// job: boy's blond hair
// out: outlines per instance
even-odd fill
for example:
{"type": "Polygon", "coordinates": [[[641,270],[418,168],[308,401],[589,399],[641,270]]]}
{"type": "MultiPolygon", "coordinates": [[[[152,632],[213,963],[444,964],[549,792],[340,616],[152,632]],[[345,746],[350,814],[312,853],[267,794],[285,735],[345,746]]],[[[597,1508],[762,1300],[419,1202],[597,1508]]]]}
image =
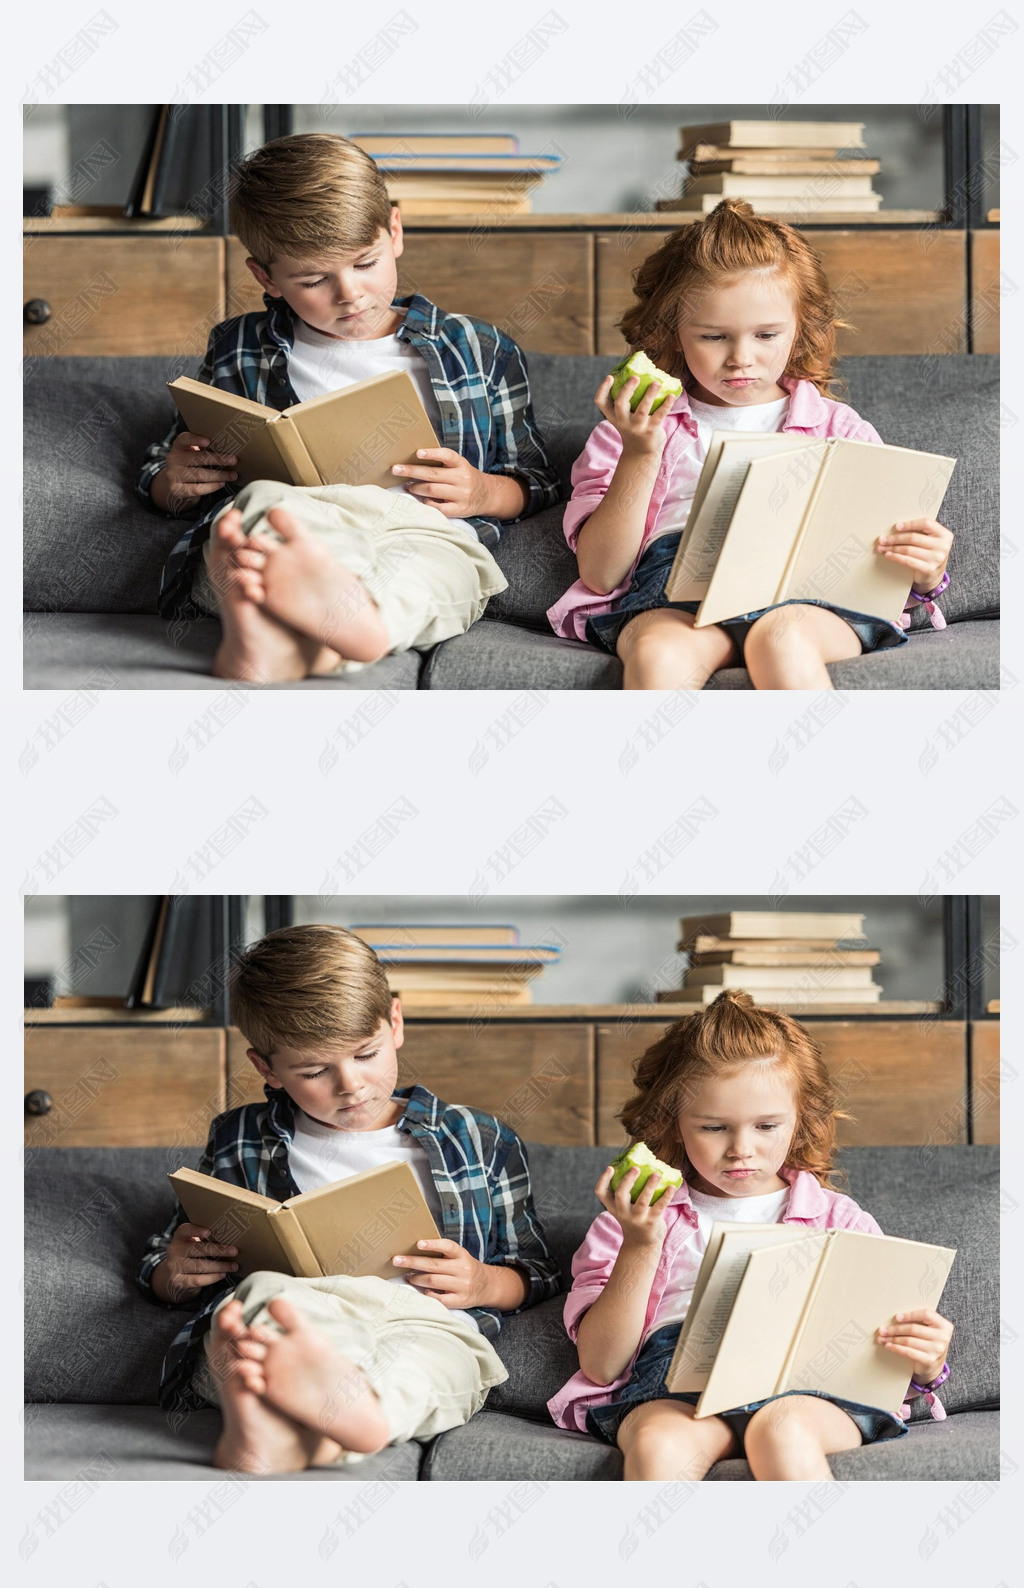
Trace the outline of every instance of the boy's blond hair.
{"type": "Polygon", "coordinates": [[[272,140],[248,156],[234,173],[230,187],[230,224],[250,255],[265,271],[280,254],[308,261],[367,248],[389,227],[392,206],[384,179],[370,156],[338,134],[308,132],[272,140]]]}
{"type": "Polygon", "coordinates": [[[381,1020],[390,1020],[392,997],[385,972],[371,947],[343,927],[321,924],[287,927],[267,934],[239,956],[231,976],[231,1017],[257,1052],[269,1062],[275,1050],[283,1046],[299,1049],[357,1044],[375,1034],[381,1020]]]}

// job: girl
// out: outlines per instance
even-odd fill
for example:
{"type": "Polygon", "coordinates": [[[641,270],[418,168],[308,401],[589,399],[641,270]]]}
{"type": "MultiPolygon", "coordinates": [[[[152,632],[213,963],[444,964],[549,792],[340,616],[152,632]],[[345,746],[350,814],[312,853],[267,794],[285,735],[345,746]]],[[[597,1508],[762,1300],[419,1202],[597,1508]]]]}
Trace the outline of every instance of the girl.
{"type": "MultiPolygon", "coordinates": [[[[827,1455],[908,1432],[900,1416],[821,1393],[786,1393],[696,1421],[693,1412],[698,1394],[668,1392],[665,1379],[712,1226],[717,1219],[882,1233],[872,1217],[829,1186],[835,1142],[836,1097],[817,1049],[801,1026],[785,1015],[755,1006],[748,994],[729,991],[700,1013],[674,1023],[634,1066],[636,1094],[619,1115],[628,1133],[685,1174],[682,1187],[651,1204],[659,1179],[653,1173],[634,1205],[628,1195],[639,1171],[628,1171],[614,1194],[610,1192],[611,1166],[603,1172],[594,1191],[604,1207],[572,1261],[573,1284],[563,1309],[568,1332],[577,1343],[581,1369],[548,1404],[556,1425],[595,1434],[622,1449],[625,1479],[701,1479],[718,1460],[744,1453],[756,1479],[832,1480],[827,1455]]],[[[945,1416],[930,1390],[948,1375],[945,1362],[953,1325],[933,1311],[922,1309],[899,1314],[875,1334],[883,1348],[904,1358],[913,1375],[909,1393],[929,1393],[933,1415],[945,1416]]]]}
{"type": "MultiPolygon", "coordinates": [[[[849,407],[829,399],[839,318],[821,263],[798,230],[754,214],[749,203],[726,199],[706,219],[676,230],[635,274],[636,305],[619,322],[626,340],[684,383],[683,395],[651,412],[660,387],[653,382],[633,414],[634,377],[612,403],[608,375],[594,398],[603,416],[572,470],[573,494],[565,512],[564,532],[578,559],[580,578],[547,613],[556,634],[590,641],[621,658],[625,688],[702,688],[713,671],[743,661],[756,689],[832,689],[826,664],[905,643],[903,626],[814,600],[786,602],[700,629],[692,625],[698,602],[666,602],[665,587],[713,430],[783,431],[880,443],[878,433],[849,407]]],[[[932,519],[917,518],[896,524],[878,543],[878,554],[913,571],[913,601],[928,602],[949,584],[945,571],[953,534],[932,519]]],[[[936,627],[944,622],[928,604],[936,627]]]]}

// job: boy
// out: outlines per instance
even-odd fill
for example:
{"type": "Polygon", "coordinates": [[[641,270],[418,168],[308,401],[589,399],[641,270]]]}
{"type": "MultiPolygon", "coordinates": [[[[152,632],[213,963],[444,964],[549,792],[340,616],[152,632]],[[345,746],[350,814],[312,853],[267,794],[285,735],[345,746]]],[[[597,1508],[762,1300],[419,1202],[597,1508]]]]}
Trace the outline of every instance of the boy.
{"type": "Polygon", "coordinates": [[[413,1437],[425,1438],[465,1422],[507,1375],[490,1342],[501,1326],[501,1316],[558,1293],[558,1273],[534,1213],[525,1151],[516,1133],[490,1115],[441,1101],[420,1085],[396,1090],[397,1050],[404,1042],[401,1009],[371,948],[341,927],[309,925],[271,932],[241,956],[232,978],[232,1016],[252,1044],[246,1054],[264,1080],[267,1102],[238,1107],[214,1119],[200,1171],[281,1200],[391,1160],[409,1163],[444,1238],[419,1244],[421,1256],[394,1258],[396,1280],[335,1276],[312,1280],[259,1271],[232,1288],[237,1251],[177,1214],[162,1235],[151,1237],[137,1277],[147,1295],[170,1306],[202,1306],[173,1340],[162,1369],[161,1404],[187,1408],[218,1401],[225,1417],[213,1464],[246,1472],[293,1471],[359,1457],[413,1437]]]}
{"type": "Polygon", "coordinates": [[[558,484],[534,424],[525,362],[517,345],[491,325],[439,309],[419,293],[397,299],[397,261],[403,250],[402,225],[371,157],[339,136],[317,132],[274,140],[244,160],[233,181],[231,225],[248,251],[247,266],[264,290],[265,313],[248,313],[214,327],[198,379],[281,410],[370,376],[405,368],[412,376],[442,446],[417,453],[418,463],[394,467],[395,487],[294,487],[256,480],[231,500],[235,455],[210,451],[210,438],[189,434],[180,418],[163,442],[149,447],[137,488],[149,505],[171,514],[205,513],[178,539],[164,571],[160,607],[165,615],[218,611],[224,632],[213,666],[217,676],[253,682],[279,682],[366,664],[391,651],[427,647],[468,628],[506,581],[490,553],[502,525],[558,501],[558,484]]]}

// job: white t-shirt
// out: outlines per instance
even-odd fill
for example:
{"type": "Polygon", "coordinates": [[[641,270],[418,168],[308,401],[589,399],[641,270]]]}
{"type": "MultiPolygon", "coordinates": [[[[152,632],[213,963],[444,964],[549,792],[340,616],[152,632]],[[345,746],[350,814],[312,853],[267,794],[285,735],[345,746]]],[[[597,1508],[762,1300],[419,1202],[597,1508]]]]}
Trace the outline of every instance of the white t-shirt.
{"type": "Polygon", "coordinates": [[[665,1287],[656,1317],[648,1331],[648,1335],[668,1324],[685,1319],[706,1246],[715,1222],[777,1223],[784,1216],[791,1188],[786,1187],[779,1191],[751,1197],[713,1197],[689,1188],[690,1199],[698,1218],[698,1228],[692,1231],[689,1239],[673,1252],[665,1287]]]}
{"type": "MultiPolygon", "coordinates": [[[[296,315],[294,319],[294,340],[288,367],[291,383],[300,403],[324,395],[354,383],[396,370],[406,370],[412,378],[436,436],[443,436],[440,410],[424,358],[416,348],[395,335],[363,340],[335,338],[312,328],[296,315]]],[[[477,539],[476,529],[465,520],[448,519],[477,539]]],[[[401,492],[406,488],[397,481],[390,489],[401,492]]]]}
{"type": "MultiPolygon", "coordinates": [[[[306,1192],[392,1161],[408,1163],[416,1177],[438,1229],[443,1229],[440,1198],[431,1173],[426,1151],[411,1134],[400,1132],[396,1125],[373,1131],[349,1132],[337,1130],[312,1118],[296,1107],[294,1111],[295,1131],[289,1154],[290,1169],[300,1192],[306,1192]]],[[[478,1328],[477,1320],[463,1310],[450,1310],[452,1315],[478,1328]]],[[[406,1284],[405,1277],[396,1270],[392,1283],[406,1284]]]]}
{"type": "Polygon", "coordinates": [[[786,421],[790,399],[788,395],[772,402],[744,407],[734,407],[710,405],[689,397],[689,406],[697,425],[697,436],[675,467],[656,523],[648,544],[660,536],[682,530],[688,518],[700,474],[713,432],[719,430],[771,433],[780,430],[786,421]]]}

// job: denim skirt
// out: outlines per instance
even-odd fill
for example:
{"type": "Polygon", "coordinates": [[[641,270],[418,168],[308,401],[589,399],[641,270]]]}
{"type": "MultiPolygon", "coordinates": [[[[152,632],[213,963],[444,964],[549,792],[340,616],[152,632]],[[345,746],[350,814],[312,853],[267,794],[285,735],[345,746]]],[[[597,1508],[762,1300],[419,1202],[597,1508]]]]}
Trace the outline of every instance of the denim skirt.
{"type": "MultiPolygon", "coordinates": [[[[640,1350],[628,1382],[613,1401],[589,1409],[586,1418],[587,1431],[611,1444],[615,1444],[619,1426],[627,1413],[640,1404],[661,1399],[684,1401],[695,1406],[700,1397],[696,1392],[668,1392],[664,1385],[681,1327],[680,1321],[663,1326],[651,1334],[640,1350]]],[[[908,1426],[895,1414],[818,1391],[787,1391],[718,1414],[733,1430],[742,1450],[745,1431],[752,1415],[763,1406],[791,1394],[813,1394],[843,1408],[858,1427],[865,1445],[880,1440],[900,1437],[908,1433],[908,1426]]]]}
{"type": "MultiPolygon", "coordinates": [[[[616,602],[612,611],[588,618],[584,634],[591,643],[614,655],[621,630],[632,618],[645,611],[667,607],[696,614],[700,602],[670,602],[665,599],[665,589],[682,532],[675,532],[657,538],[645,549],[634,571],[629,588],[616,602]]],[[[909,635],[898,626],[883,619],[849,610],[825,601],[805,599],[780,603],[722,621],[720,625],[734,641],[740,654],[752,624],[767,612],[792,604],[818,605],[834,612],[849,624],[860,640],[863,653],[890,648],[906,643],[909,635]]]]}

